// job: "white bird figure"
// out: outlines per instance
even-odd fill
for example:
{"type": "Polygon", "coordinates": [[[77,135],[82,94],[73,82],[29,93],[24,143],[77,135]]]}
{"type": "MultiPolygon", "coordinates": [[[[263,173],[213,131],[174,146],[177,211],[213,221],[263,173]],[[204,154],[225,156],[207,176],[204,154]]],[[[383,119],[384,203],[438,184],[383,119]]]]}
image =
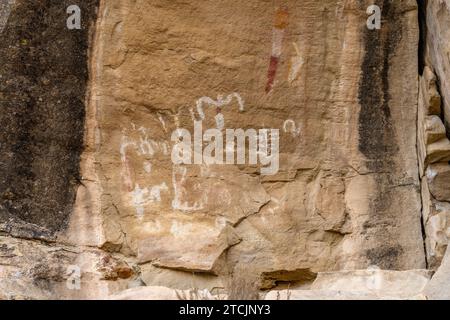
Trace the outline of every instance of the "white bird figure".
{"type": "MultiPolygon", "coordinates": [[[[196,101],[196,105],[197,111],[199,115],[201,120],[205,120],[205,113],[204,115],[203,105],[213,106],[217,108],[221,108],[232,103],[235,97],[239,105],[239,111],[241,112],[245,110],[244,103],[243,99],[241,97],[238,93],[234,92],[234,93],[229,94],[225,99],[223,95],[218,95],[217,100],[213,100],[212,98],[208,97],[202,97],[196,101]]],[[[219,112],[216,116],[216,122],[218,129],[222,129],[224,125],[223,115],[219,112]]]]}

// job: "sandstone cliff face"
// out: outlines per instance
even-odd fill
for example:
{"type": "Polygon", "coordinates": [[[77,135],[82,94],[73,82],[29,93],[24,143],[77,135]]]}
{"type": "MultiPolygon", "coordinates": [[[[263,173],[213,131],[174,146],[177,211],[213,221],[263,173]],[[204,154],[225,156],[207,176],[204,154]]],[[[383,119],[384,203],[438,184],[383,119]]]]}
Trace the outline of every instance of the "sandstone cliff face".
{"type": "MultiPolygon", "coordinates": [[[[448,187],[450,144],[447,135],[450,116],[448,35],[449,1],[421,2],[422,36],[419,49],[419,13],[416,0],[376,1],[383,16],[381,30],[368,30],[366,9],[373,1],[316,0],[271,2],[261,0],[237,1],[151,0],[83,2],[82,30],[65,30],[65,9],[70,3],[35,2],[34,14],[43,13],[49,18],[34,34],[32,17],[24,0],[8,1],[9,18],[1,35],[5,40],[0,49],[8,58],[0,63],[2,119],[10,125],[0,131],[1,141],[0,274],[0,298],[105,298],[113,294],[112,298],[179,298],[180,294],[195,287],[219,293],[244,278],[256,283],[256,289],[282,288],[284,283],[311,291],[296,291],[297,298],[329,298],[382,297],[385,289],[389,298],[419,298],[431,275],[427,270],[405,271],[413,269],[438,269],[447,247],[447,224],[450,196],[448,187]],[[279,129],[279,167],[273,175],[264,175],[262,164],[177,164],[172,161],[173,133],[185,129],[194,136],[196,123],[206,129],[279,129]],[[373,279],[386,285],[370,287],[373,279]]],[[[283,292],[273,292],[266,298],[282,298],[283,292]]]]}
{"type": "MultiPolygon", "coordinates": [[[[104,2],[104,15],[100,17],[94,57],[92,93],[90,106],[98,132],[91,156],[98,165],[94,170],[102,193],[97,214],[107,223],[102,241],[126,254],[137,255],[138,261],[167,268],[223,274],[242,264],[251,264],[252,272],[275,274],[283,273],[287,280],[304,280],[301,270],[312,271],[364,268],[376,264],[388,269],[425,268],[420,222],[420,203],[415,146],[415,127],[417,96],[417,56],[418,28],[414,1],[394,5],[386,4],[386,29],[383,33],[371,32],[365,26],[365,3],[287,2],[282,10],[260,1],[248,2],[236,12],[236,2],[188,2],[168,4],[156,2],[104,2]],[[280,171],[274,176],[259,176],[258,168],[230,166],[174,165],[169,157],[172,149],[171,133],[178,128],[187,128],[193,133],[193,118],[197,117],[196,102],[203,97],[226,96],[235,92],[243,99],[243,109],[236,98],[221,110],[227,128],[280,128],[280,171]],[[274,42],[274,24],[282,13],[285,20],[283,40],[280,44],[280,59],[271,89],[267,92],[269,60],[274,42]]],[[[204,128],[215,127],[215,108],[204,107],[204,128]]]]}

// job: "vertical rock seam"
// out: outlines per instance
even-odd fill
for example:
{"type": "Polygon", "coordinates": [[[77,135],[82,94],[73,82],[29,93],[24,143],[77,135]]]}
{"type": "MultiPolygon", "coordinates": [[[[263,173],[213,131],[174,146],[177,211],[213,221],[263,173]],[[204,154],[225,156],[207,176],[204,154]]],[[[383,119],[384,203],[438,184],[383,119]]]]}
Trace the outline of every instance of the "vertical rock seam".
{"type": "MultiPolygon", "coordinates": [[[[424,69],[426,64],[425,59],[425,54],[427,38],[426,11],[427,4],[427,0],[417,0],[418,8],[418,15],[419,31],[418,60],[418,64],[419,68],[418,72],[419,76],[423,75],[424,69]]],[[[426,267],[429,267],[428,255],[426,243],[426,221],[424,221],[424,205],[422,197],[421,200],[421,229],[422,233],[426,267]]],[[[421,196],[423,191],[422,180],[422,176],[420,168],[420,155],[418,158],[418,165],[420,184],[420,188],[421,196]]],[[[417,123],[416,124],[418,135],[420,126],[419,121],[420,104],[418,103],[417,123]]],[[[419,136],[417,136],[416,143],[416,149],[419,155],[419,136]]],[[[419,87],[419,93],[420,91],[420,85],[419,87]]]]}

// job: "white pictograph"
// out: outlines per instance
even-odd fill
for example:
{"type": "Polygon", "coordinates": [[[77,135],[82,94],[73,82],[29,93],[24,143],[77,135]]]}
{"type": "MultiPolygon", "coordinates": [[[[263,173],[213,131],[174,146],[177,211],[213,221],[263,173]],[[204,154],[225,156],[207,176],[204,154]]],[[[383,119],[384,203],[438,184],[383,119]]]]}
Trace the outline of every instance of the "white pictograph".
{"type": "Polygon", "coordinates": [[[169,191],[168,187],[165,182],[164,182],[159,185],[148,187],[141,188],[137,183],[135,186],[135,188],[132,193],[133,204],[136,210],[136,213],[139,218],[142,218],[145,212],[145,206],[149,205],[149,204],[162,201],[161,196],[161,192],[165,191],[165,193],[169,191]]]}
{"type": "Polygon", "coordinates": [[[206,197],[207,193],[205,193],[200,201],[200,203],[196,201],[192,206],[187,201],[183,201],[183,200],[188,192],[184,185],[186,181],[187,172],[187,168],[183,166],[177,166],[173,166],[172,179],[173,188],[174,192],[174,197],[172,203],[173,209],[184,211],[195,211],[202,210],[207,199],[203,199],[206,197]]]}
{"type": "Polygon", "coordinates": [[[304,60],[296,43],[292,43],[296,54],[295,56],[291,58],[291,67],[288,78],[289,83],[291,83],[297,79],[299,74],[299,72],[304,63],[304,60]]]}
{"type": "MultiPolygon", "coordinates": [[[[234,92],[225,97],[222,95],[218,95],[217,100],[213,100],[212,98],[208,97],[202,97],[196,101],[196,108],[201,121],[205,120],[205,116],[203,108],[204,105],[211,106],[221,109],[223,107],[231,104],[233,101],[235,99],[239,105],[239,111],[242,112],[245,110],[244,101],[238,93],[234,92]]],[[[220,130],[224,128],[224,118],[219,109],[219,113],[215,116],[217,128],[220,130]]],[[[194,120],[195,118],[194,114],[192,109],[191,114],[194,120]]]]}

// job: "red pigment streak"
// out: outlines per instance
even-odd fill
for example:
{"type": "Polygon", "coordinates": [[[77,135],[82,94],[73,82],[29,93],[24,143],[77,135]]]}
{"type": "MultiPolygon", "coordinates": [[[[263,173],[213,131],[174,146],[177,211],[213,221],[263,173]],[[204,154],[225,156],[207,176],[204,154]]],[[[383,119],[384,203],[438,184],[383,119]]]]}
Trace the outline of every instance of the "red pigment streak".
{"type": "Polygon", "coordinates": [[[278,57],[271,56],[270,64],[268,74],[268,81],[265,90],[266,93],[269,93],[272,89],[277,70],[279,59],[278,57]]]}

